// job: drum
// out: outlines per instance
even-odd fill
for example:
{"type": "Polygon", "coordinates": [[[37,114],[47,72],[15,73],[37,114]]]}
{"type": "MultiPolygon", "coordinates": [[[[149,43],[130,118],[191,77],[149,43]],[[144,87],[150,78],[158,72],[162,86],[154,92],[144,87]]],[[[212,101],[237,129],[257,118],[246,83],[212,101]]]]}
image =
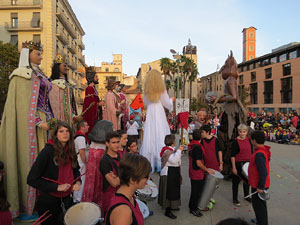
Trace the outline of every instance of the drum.
{"type": "Polygon", "coordinates": [[[64,221],[66,225],[94,225],[98,223],[100,219],[101,215],[101,211],[98,205],[94,203],[90,202],[82,202],[77,204],[76,204],[67,210],[67,211],[64,217],[64,221]]]}
{"type": "Polygon", "coordinates": [[[142,201],[148,201],[152,194],[152,191],[149,186],[145,185],[146,186],[142,189],[137,189],[135,195],[136,193],[136,197],[142,201]]]}
{"type": "MultiPolygon", "coordinates": [[[[214,170],[215,174],[208,174],[203,189],[201,199],[199,204],[199,208],[205,210],[208,204],[209,204],[210,200],[212,197],[219,184],[220,180],[224,178],[224,176],[218,171],[214,170]]],[[[211,170],[213,170],[212,168],[211,170]]]]}
{"type": "Polygon", "coordinates": [[[145,203],[138,199],[136,199],[136,201],[142,214],[144,219],[146,219],[149,215],[149,210],[146,204],[145,203]]]}
{"type": "Polygon", "coordinates": [[[242,173],[248,180],[248,174],[249,162],[246,162],[242,167],[242,173]]]}
{"type": "Polygon", "coordinates": [[[152,192],[150,196],[148,197],[148,201],[152,201],[156,199],[158,195],[158,190],[157,186],[152,180],[148,180],[146,184],[146,185],[150,190],[151,188],[151,192],[152,192]]]}

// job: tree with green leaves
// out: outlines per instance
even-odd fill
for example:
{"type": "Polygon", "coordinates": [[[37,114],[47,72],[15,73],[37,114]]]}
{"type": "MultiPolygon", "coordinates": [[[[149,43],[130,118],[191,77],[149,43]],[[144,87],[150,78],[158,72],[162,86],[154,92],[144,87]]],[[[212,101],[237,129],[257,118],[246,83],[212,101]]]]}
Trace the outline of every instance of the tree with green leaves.
{"type": "Polygon", "coordinates": [[[166,84],[167,77],[170,77],[170,70],[171,62],[169,58],[165,57],[161,59],[160,60],[160,70],[161,68],[162,73],[164,76],[164,81],[166,84]]]}
{"type": "Polygon", "coordinates": [[[201,98],[192,98],[190,104],[190,111],[194,112],[198,112],[199,111],[203,108],[207,108],[206,109],[209,107],[208,104],[202,102],[201,98]]]}
{"type": "Polygon", "coordinates": [[[0,118],[1,120],[2,116],[6,99],[8,90],[9,82],[9,76],[12,72],[12,71],[18,67],[19,57],[19,53],[17,47],[8,43],[4,43],[0,40],[0,118]]]}

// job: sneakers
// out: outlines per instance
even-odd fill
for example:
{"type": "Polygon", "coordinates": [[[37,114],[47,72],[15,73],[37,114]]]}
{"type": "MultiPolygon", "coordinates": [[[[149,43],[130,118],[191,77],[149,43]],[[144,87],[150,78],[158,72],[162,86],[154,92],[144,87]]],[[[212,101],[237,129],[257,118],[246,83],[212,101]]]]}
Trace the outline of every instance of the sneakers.
{"type": "Polygon", "coordinates": [[[213,203],[211,202],[210,202],[209,203],[207,206],[207,207],[210,211],[213,207],[213,203]]]}
{"type": "Polygon", "coordinates": [[[242,205],[241,204],[240,201],[236,200],[237,201],[233,201],[233,204],[238,207],[242,205]]]}
{"type": "Polygon", "coordinates": [[[196,209],[198,210],[190,210],[190,213],[197,217],[200,217],[204,215],[199,211],[201,210],[196,209]]]}
{"type": "Polygon", "coordinates": [[[211,197],[210,201],[212,204],[216,204],[216,200],[212,198],[211,197]]]}

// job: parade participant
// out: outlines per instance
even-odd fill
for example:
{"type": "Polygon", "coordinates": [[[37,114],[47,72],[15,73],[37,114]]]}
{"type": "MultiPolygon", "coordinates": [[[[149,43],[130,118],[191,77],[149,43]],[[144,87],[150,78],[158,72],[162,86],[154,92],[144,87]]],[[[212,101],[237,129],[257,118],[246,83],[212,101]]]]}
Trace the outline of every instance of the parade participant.
{"type": "Polygon", "coordinates": [[[50,78],[52,85],[52,89],[49,94],[50,101],[51,107],[53,111],[54,117],[61,121],[65,121],[72,125],[73,120],[71,119],[79,120],[79,117],[77,117],[77,109],[74,95],[72,85],[68,81],[67,73],[68,69],[64,58],[60,55],[58,55],[55,60],[52,69],[52,74],[50,78]]]}
{"type": "MultiPolygon", "coordinates": [[[[249,186],[247,182],[247,178],[243,175],[242,170],[243,165],[247,162],[249,162],[251,157],[252,151],[252,145],[250,140],[247,136],[248,131],[248,127],[244,124],[240,124],[238,127],[239,136],[234,140],[232,144],[231,157],[233,175],[232,180],[233,205],[240,206],[240,201],[238,201],[238,188],[240,180],[243,179],[243,185],[244,197],[249,195],[249,186]]],[[[249,198],[244,199],[250,202],[251,202],[251,197],[247,197],[249,198]]]]}
{"type": "Polygon", "coordinates": [[[139,135],[138,130],[140,126],[139,125],[136,121],[132,120],[134,119],[134,116],[132,115],[130,115],[130,119],[131,120],[127,121],[126,127],[127,129],[127,133],[128,137],[131,137],[137,139],[139,138],[139,135]]]}
{"type": "Polygon", "coordinates": [[[211,135],[210,136],[211,131],[211,127],[208,124],[204,125],[200,128],[201,132],[201,136],[202,138],[201,143],[204,148],[205,153],[205,157],[206,167],[209,168],[216,170],[221,172],[223,169],[222,150],[222,149],[218,140],[219,139],[215,137],[211,135]]]}
{"type": "Polygon", "coordinates": [[[171,134],[165,136],[165,147],[163,147],[160,154],[161,160],[162,169],[160,173],[159,189],[158,202],[165,211],[165,216],[166,216],[172,219],[176,219],[178,217],[173,214],[171,210],[178,210],[181,203],[180,196],[181,176],[180,172],[181,158],[183,148],[182,144],[177,151],[175,147],[176,142],[175,135],[171,134]]]}
{"type": "Polygon", "coordinates": [[[9,210],[10,205],[8,201],[7,201],[4,184],[4,175],[5,171],[4,169],[4,165],[2,161],[0,161],[0,217],[1,225],[12,225],[12,215],[10,211],[9,210]]]}
{"type": "Polygon", "coordinates": [[[239,100],[237,79],[238,75],[237,64],[235,60],[231,50],[231,55],[227,59],[220,71],[224,80],[224,95],[219,97],[213,96],[210,97],[210,101],[214,104],[214,108],[216,103],[223,103],[223,112],[221,118],[220,125],[220,129],[218,129],[218,137],[223,147],[224,164],[224,168],[223,173],[228,175],[231,171],[231,157],[230,152],[232,141],[238,136],[238,132],[237,128],[240,123],[246,123],[246,112],[240,100],[239,100]]]}
{"type": "Polygon", "coordinates": [[[108,120],[112,122],[115,131],[120,129],[119,117],[120,113],[119,104],[120,100],[120,96],[115,92],[116,82],[113,80],[108,80],[107,89],[107,94],[105,95],[104,102],[104,107],[103,118],[104,120],[108,120]]]}
{"type": "Polygon", "coordinates": [[[137,139],[131,138],[129,138],[126,146],[126,150],[128,153],[132,153],[139,154],[138,151],[138,146],[137,139]]]}
{"type": "Polygon", "coordinates": [[[128,140],[128,139],[126,131],[122,130],[119,130],[117,131],[120,137],[120,145],[118,149],[118,152],[120,156],[121,159],[123,156],[126,152],[126,147],[128,140]]]}
{"type": "Polygon", "coordinates": [[[102,215],[106,215],[108,209],[111,203],[112,198],[117,190],[120,184],[120,181],[118,173],[118,169],[120,158],[120,154],[119,156],[118,150],[120,143],[120,137],[118,133],[119,132],[114,131],[113,132],[107,133],[106,136],[106,146],[107,148],[105,153],[100,162],[100,172],[103,178],[103,185],[102,189],[103,193],[102,211],[102,215]]]}
{"type": "Polygon", "coordinates": [[[47,141],[49,127],[48,122],[53,116],[49,102],[49,93],[52,87],[47,78],[39,68],[42,58],[42,49],[40,43],[28,42],[23,42],[19,62],[19,66],[9,77],[10,82],[9,86],[0,129],[0,158],[6,166],[7,170],[7,199],[11,206],[11,210],[13,217],[18,216],[20,212],[26,211],[27,215],[23,214],[21,220],[30,220],[34,206],[36,194],[35,190],[26,184],[26,178],[31,167],[40,151],[45,145],[47,141]]]}
{"type": "Polygon", "coordinates": [[[144,100],[147,106],[146,123],[145,121],[143,141],[140,152],[140,154],[146,157],[150,161],[152,169],[152,172],[161,170],[161,165],[160,152],[164,144],[164,139],[166,135],[170,134],[170,129],[165,114],[164,107],[171,111],[173,107],[172,99],[170,99],[168,95],[160,73],[160,72],[154,69],[148,72],[146,76],[144,87],[144,100]]]}
{"type": "Polygon", "coordinates": [[[104,104],[100,101],[97,90],[95,86],[96,85],[98,84],[98,77],[96,73],[96,72],[91,71],[87,71],[86,73],[86,77],[88,84],[88,86],[85,91],[85,95],[82,112],[83,119],[88,122],[89,128],[88,134],[90,133],[94,126],[96,122],[99,118],[98,107],[104,104]]]}
{"type": "Polygon", "coordinates": [[[82,195],[81,202],[93,202],[97,204],[102,207],[103,196],[102,189],[103,178],[100,173],[99,169],[100,161],[105,153],[106,146],[105,142],[105,138],[106,134],[113,131],[113,125],[110,121],[104,120],[100,120],[102,121],[97,121],[94,127],[89,135],[88,135],[91,142],[89,151],[88,162],[86,166],[86,170],[87,172],[85,178],[85,182],[82,195]]]}
{"type": "Polygon", "coordinates": [[[121,130],[125,130],[126,132],[127,128],[126,125],[129,118],[127,107],[127,99],[125,94],[126,88],[124,84],[120,84],[119,87],[120,92],[119,93],[121,103],[120,104],[120,112],[124,115],[121,118],[121,130]]]}
{"type": "Polygon", "coordinates": [[[113,197],[112,201],[105,219],[105,225],[116,225],[120,224],[129,225],[143,225],[144,221],[143,216],[135,199],[134,194],[137,189],[142,189],[144,188],[149,177],[149,174],[151,170],[151,166],[148,160],[144,157],[140,155],[136,154],[126,154],[121,160],[119,166],[119,171],[120,187],[113,197]]]}
{"type": "Polygon", "coordinates": [[[270,168],[269,164],[271,155],[270,148],[269,146],[264,145],[265,140],[265,136],[264,132],[260,130],[255,130],[251,135],[251,140],[254,148],[254,152],[251,157],[248,172],[249,177],[248,177],[251,188],[252,193],[256,191],[258,192],[252,196],[252,204],[255,214],[258,225],[268,225],[268,219],[267,206],[266,201],[259,198],[258,193],[262,193],[270,187],[270,168]]]}
{"type": "Polygon", "coordinates": [[[194,129],[200,129],[202,125],[203,125],[207,123],[207,114],[206,109],[202,108],[204,109],[202,109],[196,114],[196,118],[197,120],[193,122],[195,122],[195,126],[194,129]]]}
{"type": "Polygon", "coordinates": [[[77,157],[80,169],[81,179],[82,183],[81,187],[79,191],[74,191],[73,197],[75,202],[80,202],[81,200],[83,190],[85,181],[86,166],[87,166],[89,152],[88,139],[86,135],[87,132],[89,127],[86,121],[82,120],[77,123],[77,130],[75,134],[74,140],[77,157]]]}
{"type": "Polygon", "coordinates": [[[201,196],[203,187],[205,180],[205,171],[200,168],[203,168],[205,164],[204,162],[203,149],[203,148],[200,143],[201,136],[201,132],[200,129],[197,129],[193,131],[193,139],[189,146],[189,175],[191,183],[191,192],[190,196],[189,205],[190,213],[191,213],[195,216],[200,217],[203,215],[202,214],[198,208],[199,203],[201,196]]]}
{"type": "Polygon", "coordinates": [[[67,122],[58,122],[53,131],[52,139],[49,140],[37,158],[30,171],[27,178],[27,183],[31,186],[39,190],[39,194],[37,204],[37,208],[39,216],[42,216],[45,212],[49,210],[50,217],[41,224],[49,224],[63,225],[64,223],[63,217],[66,210],[73,205],[73,199],[71,196],[72,191],[80,189],[81,183],[80,179],[80,175],[74,143],[73,134],[72,136],[71,128],[67,122]]]}

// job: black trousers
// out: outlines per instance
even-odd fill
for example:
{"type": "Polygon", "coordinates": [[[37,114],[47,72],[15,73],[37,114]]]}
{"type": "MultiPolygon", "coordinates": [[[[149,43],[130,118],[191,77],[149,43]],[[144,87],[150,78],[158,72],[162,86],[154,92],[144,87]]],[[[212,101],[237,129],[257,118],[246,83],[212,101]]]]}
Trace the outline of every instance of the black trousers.
{"type": "Polygon", "coordinates": [[[189,208],[192,212],[193,211],[197,210],[201,196],[205,180],[205,179],[201,180],[191,180],[191,193],[189,203],[189,208]]]}
{"type": "Polygon", "coordinates": [[[244,197],[248,195],[249,195],[249,191],[250,187],[248,184],[248,180],[242,173],[242,166],[243,166],[245,162],[236,162],[236,167],[238,175],[239,176],[237,176],[233,174],[232,179],[232,187],[233,201],[237,201],[238,199],[238,190],[239,184],[241,180],[241,177],[243,180],[243,185],[244,197]]]}
{"type": "MultiPolygon", "coordinates": [[[[257,221],[257,225],[268,225],[268,219],[267,206],[266,201],[261,200],[258,195],[258,193],[257,193],[253,195],[252,196],[252,204],[255,214],[257,221]]],[[[256,189],[252,188],[252,193],[256,191],[256,189]]]]}
{"type": "Polygon", "coordinates": [[[49,211],[44,218],[48,215],[51,214],[53,215],[49,217],[49,218],[42,223],[44,225],[64,225],[64,214],[61,206],[62,202],[64,203],[66,210],[72,206],[73,204],[73,200],[74,199],[69,196],[61,198],[52,196],[48,194],[42,193],[38,198],[37,205],[38,215],[40,216],[44,214],[48,209],[49,211]]]}

